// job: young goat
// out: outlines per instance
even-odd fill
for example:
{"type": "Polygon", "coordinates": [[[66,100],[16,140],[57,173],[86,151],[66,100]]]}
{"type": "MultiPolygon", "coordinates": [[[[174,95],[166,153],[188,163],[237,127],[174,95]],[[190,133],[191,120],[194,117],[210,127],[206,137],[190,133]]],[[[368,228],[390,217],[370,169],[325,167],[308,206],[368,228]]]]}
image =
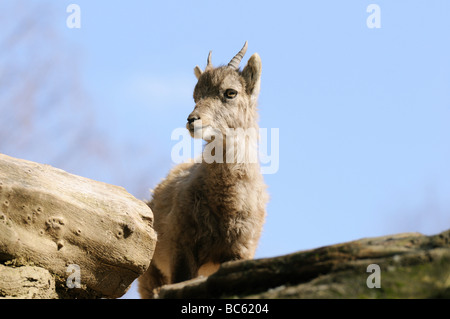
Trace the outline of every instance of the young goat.
{"type": "Polygon", "coordinates": [[[211,51],[208,56],[207,65],[203,72],[197,65],[194,72],[198,80],[194,93],[195,108],[188,118],[186,126],[193,138],[202,138],[207,142],[201,162],[183,163],[172,169],[166,179],[157,186],[149,205],[155,216],[154,226],[158,236],[158,240],[152,262],[146,273],[139,278],[139,292],[143,298],[154,298],[160,286],[190,279],[202,275],[207,276],[216,271],[221,262],[253,258],[266,216],[265,208],[268,198],[258,162],[248,160],[251,154],[255,154],[257,143],[251,141],[251,134],[239,136],[230,142],[229,136],[234,129],[253,130],[258,132],[256,104],[260,89],[261,61],[257,52],[252,56],[242,71],[239,70],[239,64],[247,49],[247,41],[243,47],[227,66],[213,67],[211,61],[211,51]],[[206,161],[206,148],[214,142],[217,147],[210,152],[220,161],[206,161]],[[222,154],[217,154],[219,148],[222,154]]]}

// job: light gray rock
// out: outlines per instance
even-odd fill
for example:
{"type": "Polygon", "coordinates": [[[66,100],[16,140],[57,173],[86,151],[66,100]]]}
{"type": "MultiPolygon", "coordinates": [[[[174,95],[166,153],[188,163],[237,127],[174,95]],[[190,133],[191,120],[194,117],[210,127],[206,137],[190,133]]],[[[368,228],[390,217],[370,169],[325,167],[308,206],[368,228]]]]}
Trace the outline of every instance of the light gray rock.
{"type": "Polygon", "coordinates": [[[124,188],[115,186],[74,175],[53,167],[19,159],[0,154],[0,263],[10,260],[15,260],[16,264],[35,265],[48,270],[56,280],[56,288],[59,294],[65,297],[103,297],[114,298],[122,296],[134,280],[148,268],[152,257],[156,242],[156,235],[153,229],[153,214],[148,206],[128,193],[124,188]],[[70,289],[65,286],[67,278],[72,274],[69,265],[78,265],[82,289],[70,289]]]}
{"type": "Polygon", "coordinates": [[[11,267],[0,265],[0,298],[34,299],[54,299],[58,297],[55,290],[55,281],[52,275],[45,269],[33,266],[11,267]]]}

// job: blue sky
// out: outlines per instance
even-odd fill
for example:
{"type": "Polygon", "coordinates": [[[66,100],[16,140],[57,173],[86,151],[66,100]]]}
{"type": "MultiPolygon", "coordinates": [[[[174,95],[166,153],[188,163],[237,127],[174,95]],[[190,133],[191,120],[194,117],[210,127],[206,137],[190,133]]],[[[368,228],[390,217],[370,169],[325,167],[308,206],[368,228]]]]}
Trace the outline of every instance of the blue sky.
{"type": "MultiPolygon", "coordinates": [[[[60,1],[56,4],[53,17],[79,66],[83,84],[103,131],[107,132],[113,142],[127,143],[148,149],[149,165],[157,164],[147,188],[153,188],[173,165],[169,154],[175,142],[170,139],[172,130],[183,126],[194,105],[192,94],[196,81],[193,71],[195,64],[204,68],[209,50],[213,51],[212,60],[215,65],[226,64],[248,39],[249,47],[242,64],[256,51],[262,56],[263,72],[259,104],[261,128],[280,128],[279,172],[264,176],[271,196],[267,219],[256,257],[268,257],[345,241],[400,232],[436,233],[450,228],[450,38],[450,1],[225,1],[80,1],[60,1]],[[66,28],[66,8],[72,2],[81,7],[81,29],[66,28]],[[381,29],[367,28],[367,6],[372,3],[379,5],[381,12],[381,29]]],[[[97,175],[94,166],[87,177],[109,181],[108,176],[97,175]]],[[[141,198],[147,190],[134,194],[141,198]]],[[[128,163],[130,170],[135,168],[133,163],[128,163]]]]}

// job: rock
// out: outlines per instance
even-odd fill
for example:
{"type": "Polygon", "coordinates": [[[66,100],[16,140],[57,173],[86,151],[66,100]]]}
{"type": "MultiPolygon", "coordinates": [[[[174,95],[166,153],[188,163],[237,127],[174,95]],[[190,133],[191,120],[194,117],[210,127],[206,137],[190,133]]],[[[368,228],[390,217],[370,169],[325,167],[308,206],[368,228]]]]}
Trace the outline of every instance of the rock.
{"type": "Polygon", "coordinates": [[[159,293],[159,298],[450,298],[450,230],[434,236],[426,236],[415,233],[400,234],[375,238],[368,238],[272,258],[253,260],[228,262],[223,264],[216,273],[207,278],[198,278],[187,282],[163,286],[159,293]],[[380,288],[373,287],[377,280],[378,275],[380,288]]]}
{"type": "MultiPolygon", "coordinates": [[[[122,296],[134,280],[148,269],[156,242],[156,236],[153,230],[153,215],[149,207],[143,202],[136,199],[123,188],[83,178],[49,166],[14,158],[0,154],[0,263],[7,264],[12,262],[16,265],[38,266],[49,272],[55,280],[56,291],[60,297],[103,297],[114,298],[122,296]],[[66,279],[72,275],[79,275],[81,288],[67,288],[66,279]],[[74,273],[74,269],[79,269],[78,273],[74,273]]],[[[0,292],[6,288],[0,280],[0,292]]],[[[13,271],[22,271],[29,268],[20,267],[13,271]]],[[[2,266],[0,277],[6,270],[2,266]]]]}
{"type": "Polygon", "coordinates": [[[45,269],[31,266],[13,267],[7,267],[3,265],[0,265],[0,298],[34,299],[53,299],[57,298],[55,287],[55,281],[50,272],[45,269]]]}

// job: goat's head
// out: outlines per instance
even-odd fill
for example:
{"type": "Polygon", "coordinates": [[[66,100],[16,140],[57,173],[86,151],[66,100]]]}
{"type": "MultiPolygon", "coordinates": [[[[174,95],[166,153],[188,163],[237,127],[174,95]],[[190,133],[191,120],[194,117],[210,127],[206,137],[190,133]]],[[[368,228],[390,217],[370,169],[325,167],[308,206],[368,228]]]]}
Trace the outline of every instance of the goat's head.
{"type": "Polygon", "coordinates": [[[262,69],[260,57],[257,53],[253,54],[246,65],[243,70],[239,70],[239,64],[247,49],[247,41],[235,57],[231,60],[227,66],[213,67],[211,61],[211,52],[209,53],[205,70],[203,71],[196,65],[194,72],[198,80],[193,96],[196,104],[193,112],[189,115],[186,126],[192,137],[205,139],[206,141],[210,141],[212,136],[216,136],[221,133],[224,137],[228,129],[255,127],[257,118],[256,109],[257,99],[259,94],[260,86],[261,69],[262,69]],[[197,133],[201,131],[201,135],[197,133]]]}

